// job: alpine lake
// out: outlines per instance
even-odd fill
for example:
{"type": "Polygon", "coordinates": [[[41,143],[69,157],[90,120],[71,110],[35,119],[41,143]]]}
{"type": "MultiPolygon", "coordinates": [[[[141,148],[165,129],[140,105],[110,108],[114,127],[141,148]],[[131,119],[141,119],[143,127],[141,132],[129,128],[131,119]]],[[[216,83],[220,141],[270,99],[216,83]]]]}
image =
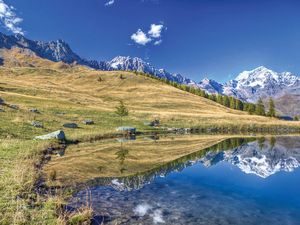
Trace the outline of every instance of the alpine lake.
{"type": "Polygon", "coordinates": [[[89,204],[95,212],[94,224],[197,224],[264,224],[281,225],[286,224],[293,225],[300,224],[300,136],[274,136],[248,135],[244,136],[210,135],[151,135],[111,139],[71,146],[54,156],[44,170],[49,173],[55,170],[57,174],[56,185],[75,185],[78,189],[69,201],[70,210],[89,204]]]}

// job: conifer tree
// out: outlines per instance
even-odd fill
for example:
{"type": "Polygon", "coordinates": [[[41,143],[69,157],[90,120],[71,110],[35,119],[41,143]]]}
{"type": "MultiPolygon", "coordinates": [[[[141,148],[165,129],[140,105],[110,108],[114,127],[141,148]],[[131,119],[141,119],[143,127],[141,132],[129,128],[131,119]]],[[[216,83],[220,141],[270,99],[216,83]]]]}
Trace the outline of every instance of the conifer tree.
{"type": "Polygon", "coordinates": [[[121,120],[121,127],[123,124],[123,117],[127,116],[129,115],[129,111],[124,104],[123,101],[120,101],[119,104],[120,105],[116,107],[116,109],[115,113],[119,116],[120,116],[121,120]]]}
{"type": "Polygon", "coordinates": [[[217,96],[217,103],[222,104],[223,104],[223,96],[219,94],[217,96]]]}
{"type": "Polygon", "coordinates": [[[275,117],[276,116],[275,105],[273,100],[270,96],[269,103],[269,109],[268,116],[273,117],[275,117]]]}
{"type": "Polygon", "coordinates": [[[261,98],[259,98],[258,103],[257,101],[255,113],[258,115],[263,115],[261,116],[265,115],[265,108],[263,102],[261,98]]]}
{"type": "Polygon", "coordinates": [[[231,106],[230,105],[229,97],[228,96],[224,96],[223,99],[223,105],[227,107],[231,106]]]}
{"type": "Polygon", "coordinates": [[[235,106],[237,110],[243,110],[243,102],[240,100],[239,99],[235,99],[235,106]]]}
{"type": "Polygon", "coordinates": [[[229,100],[230,104],[229,105],[231,109],[235,109],[236,108],[235,103],[235,99],[233,97],[229,97],[229,100]]]}

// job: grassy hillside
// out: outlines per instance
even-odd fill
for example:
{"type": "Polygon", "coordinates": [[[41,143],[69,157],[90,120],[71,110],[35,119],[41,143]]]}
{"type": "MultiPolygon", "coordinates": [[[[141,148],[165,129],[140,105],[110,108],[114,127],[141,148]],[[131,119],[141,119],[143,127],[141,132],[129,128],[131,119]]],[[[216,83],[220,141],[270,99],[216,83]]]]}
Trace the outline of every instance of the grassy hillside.
{"type": "Polygon", "coordinates": [[[282,121],[259,116],[251,116],[244,112],[229,109],[209,100],[177,89],[154,79],[128,72],[107,72],[91,70],[80,66],[71,66],[60,63],[55,63],[41,59],[21,50],[15,49],[11,51],[2,51],[5,67],[0,68],[0,95],[7,103],[19,105],[20,110],[6,109],[7,113],[2,113],[1,117],[5,122],[10,121],[10,123],[1,126],[2,132],[1,136],[10,135],[31,139],[34,135],[61,128],[63,122],[74,122],[81,123],[82,119],[89,118],[95,120],[95,126],[90,126],[77,130],[68,130],[69,138],[75,138],[107,132],[114,132],[119,123],[119,119],[114,115],[114,109],[120,100],[124,101],[130,111],[130,116],[125,123],[136,126],[141,129],[147,129],[142,122],[156,118],[160,119],[164,127],[218,126],[222,125],[239,126],[247,126],[254,124],[263,126],[268,125],[285,125],[298,126],[298,123],[282,121]],[[28,123],[34,119],[45,122],[45,130],[32,128],[28,123]],[[33,114],[28,112],[28,108],[37,108],[42,114],[33,114]],[[13,130],[8,129],[13,125],[13,130]]]}
{"type": "Polygon", "coordinates": [[[285,126],[300,127],[300,122],[286,122],[259,116],[251,116],[244,112],[229,109],[209,100],[180,90],[149,77],[128,72],[115,71],[111,72],[96,71],[81,66],[56,63],[36,57],[32,52],[18,49],[0,51],[4,64],[0,69],[0,98],[4,99],[6,106],[0,106],[5,111],[0,113],[0,215],[1,213],[0,224],[25,224],[31,221],[33,225],[37,221],[47,221],[46,224],[54,223],[55,219],[54,213],[56,209],[51,199],[47,201],[35,193],[35,186],[42,176],[39,165],[43,156],[42,151],[53,143],[46,141],[33,141],[34,136],[48,133],[59,129],[63,129],[62,125],[67,122],[75,122],[81,126],[77,129],[64,129],[68,139],[86,140],[95,136],[115,133],[116,127],[120,126],[120,120],[114,112],[119,100],[123,100],[130,111],[129,117],[125,118],[123,124],[137,127],[141,132],[153,129],[144,125],[144,121],[159,119],[164,127],[188,127],[197,126],[201,127],[222,126],[243,127],[254,126],[285,126]],[[43,122],[44,128],[36,128],[31,125],[32,120],[43,122]],[[95,125],[84,125],[81,121],[85,119],[91,119],[95,121],[95,125]],[[28,110],[36,107],[40,113],[33,113],[28,110]],[[9,105],[18,105],[19,109],[10,108],[9,105]]]}

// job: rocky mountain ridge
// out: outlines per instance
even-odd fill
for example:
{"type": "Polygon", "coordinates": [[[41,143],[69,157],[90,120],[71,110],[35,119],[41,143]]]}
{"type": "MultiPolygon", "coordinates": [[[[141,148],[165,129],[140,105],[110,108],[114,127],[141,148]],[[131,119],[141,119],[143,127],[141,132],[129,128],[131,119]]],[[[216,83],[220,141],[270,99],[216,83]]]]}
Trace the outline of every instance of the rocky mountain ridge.
{"type": "Polygon", "coordinates": [[[150,74],[154,76],[172,81],[182,84],[191,85],[202,89],[210,93],[232,96],[246,102],[256,102],[261,96],[266,102],[269,97],[274,98],[279,114],[292,116],[296,115],[300,115],[300,84],[300,77],[288,72],[283,72],[279,73],[262,66],[250,71],[245,71],[241,73],[234,79],[223,84],[211,79],[206,78],[199,82],[194,81],[178,73],[171,73],[163,69],[159,69],[137,57],[122,56],[118,56],[109,61],[86,60],[75,53],[65,41],[61,40],[45,42],[46,41],[36,41],[30,40],[21,35],[6,35],[0,32],[0,48],[11,49],[16,47],[30,50],[38,56],[56,62],[61,61],[70,64],[74,63],[89,67],[98,70],[125,70],[142,72],[150,74]]]}

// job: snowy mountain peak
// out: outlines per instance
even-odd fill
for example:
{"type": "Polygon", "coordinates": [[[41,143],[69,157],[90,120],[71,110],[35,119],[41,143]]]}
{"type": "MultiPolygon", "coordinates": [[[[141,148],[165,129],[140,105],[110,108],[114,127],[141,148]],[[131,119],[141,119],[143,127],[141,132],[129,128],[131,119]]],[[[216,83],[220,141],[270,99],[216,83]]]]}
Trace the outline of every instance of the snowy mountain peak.
{"type": "Polygon", "coordinates": [[[213,80],[208,78],[205,78],[201,80],[197,85],[199,87],[204,90],[205,90],[210,93],[218,94],[222,93],[223,89],[223,85],[213,80]]]}
{"type": "Polygon", "coordinates": [[[110,70],[126,70],[135,71],[144,72],[148,73],[153,74],[153,73],[155,69],[153,66],[148,63],[144,61],[140,58],[135,57],[123,56],[117,56],[110,61],[108,62],[110,70]]]}
{"type": "Polygon", "coordinates": [[[211,83],[209,82],[214,81],[206,77],[204,78],[199,82],[202,83],[211,83]]]}
{"type": "Polygon", "coordinates": [[[265,67],[261,66],[251,71],[245,71],[241,73],[237,76],[235,80],[238,81],[238,89],[240,86],[257,87],[263,87],[269,83],[272,82],[278,82],[279,80],[279,74],[265,67]]]}

